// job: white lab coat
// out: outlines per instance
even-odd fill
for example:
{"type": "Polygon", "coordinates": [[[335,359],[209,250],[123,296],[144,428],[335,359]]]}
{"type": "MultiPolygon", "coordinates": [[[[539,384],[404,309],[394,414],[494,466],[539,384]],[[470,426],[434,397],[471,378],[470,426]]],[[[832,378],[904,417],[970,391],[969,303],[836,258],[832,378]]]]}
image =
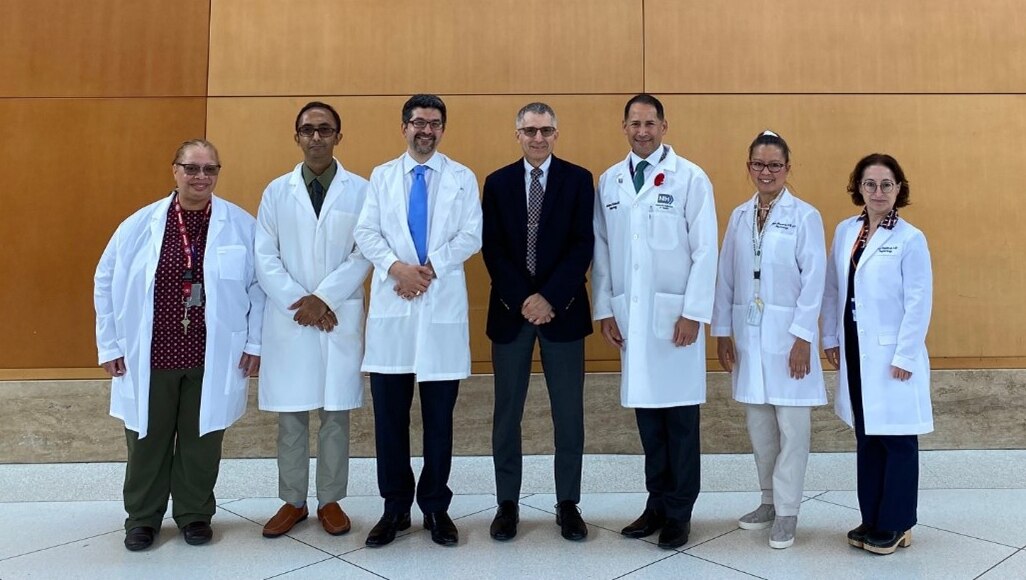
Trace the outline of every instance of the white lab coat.
{"type": "Polygon", "coordinates": [[[326,194],[319,217],[315,213],[303,178],[301,162],[293,171],[273,180],[264,191],[258,212],[256,238],[257,276],[268,297],[263,326],[263,355],[260,373],[259,406],[264,411],[293,412],[324,408],[330,412],[361,407],[363,392],[360,369],[363,354],[364,296],[363,282],[371,268],[356,248],[353,232],[366,196],[367,181],[338,165],[336,174],[326,194]],[[328,334],[314,327],[301,326],[293,319],[296,311],[287,308],[301,298],[311,294],[317,295],[336,315],[339,325],[328,334]]]}
{"type": "MultiPolygon", "coordinates": [[[[932,310],[932,270],[927,242],[922,232],[900,218],[892,230],[880,227],[869,240],[855,271],[856,322],[858,327],[862,395],[866,433],[872,435],[924,434],[934,430],[930,392],[930,366],[925,341],[932,310]],[[891,365],[912,372],[911,378],[904,382],[892,377],[891,365]]],[[[853,426],[845,357],[845,339],[843,320],[851,252],[862,224],[855,216],[841,222],[836,229],[828,266],[823,313],[823,347],[841,347],[838,391],[835,400],[835,411],[849,426],[853,426]]]]}
{"type": "Polygon", "coordinates": [[[614,317],[626,343],[622,351],[621,404],[626,407],[670,407],[705,403],[706,394],[705,325],[710,322],[713,306],[717,252],[717,225],[712,186],[706,174],[695,164],[673,153],[672,148],[664,160],[646,171],[646,182],[639,193],[635,194],[627,157],[600,176],[594,223],[596,246],[593,266],[594,320],[614,317]],[[673,344],[674,326],[681,316],[702,323],[697,341],[690,346],[678,347],[673,344]],[[663,181],[658,187],[653,183],[657,178],[663,181]]]}
{"type": "Polygon", "coordinates": [[[826,273],[826,251],[822,218],[816,209],[783,189],[764,228],[762,248],[760,299],[765,303],[761,326],[749,325],[745,319],[754,295],[753,200],[746,201],[732,212],[720,255],[715,304],[711,327],[711,336],[733,336],[736,357],[732,380],[734,399],[742,403],[793,406],[823,405],[827,402],[821,362],[817,352],[820,312],[826,273]],[[811,343],[810,372],[801,380],[790,378],[789,355],[797,337],[811,343]]]}
{"type": "Polygon", "coordinates": [[[369,193],[355,232],[356,241],[362,253],[374,266],[366,334],[366,349],[362,371],[390,374],[415,373],[418,381],[437,381],[466,378],[470,373],[468,306],[464,262],[480,250],[482,242],[482,217],[476,177],[471,170],[439,153],[434,154],[440,158],[441,171],[429,178],[439,182],[431,187],[436,198],[433,202],[428,234],[428,259],[437,274],[426,293],[411,300],[402,299],[394,290],[396,280],[387,273],[396,260],[411,265],[419,262],[407,221],[407,188],[404,182],[403,156],[376,167],[371,174],[369,193]]]}
{"type": "MultiPolygon", "coordinates": [[[[256,356],[261,355],[261,323],[265,298],[255,277],[253,247],[255,220],[245,210],[214,195],[204,253],[205,318],[206,340],[199,423],[200,436],[226,428],[244,414],[247,401],[247,379],[238,365],[244,352],[256,356]]],[[[98,360],[102,363],[124,357],[126,374],[112,379],[110,414],[124,421],[126,428],[138,432],[140,439],[148,435],[149,397],[153,324],[155,277],[172,195],[138,210],[118,227],[101,256],[94,278],[94,298],[98,360]]]]}

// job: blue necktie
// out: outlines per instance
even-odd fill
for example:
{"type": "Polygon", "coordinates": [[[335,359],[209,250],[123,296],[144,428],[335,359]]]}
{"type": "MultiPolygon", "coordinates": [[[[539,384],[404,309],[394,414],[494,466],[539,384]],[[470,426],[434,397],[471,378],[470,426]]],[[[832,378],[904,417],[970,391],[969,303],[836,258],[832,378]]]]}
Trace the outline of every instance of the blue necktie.
{"type": "Polygon", "coordinates": [[[425,176],[426,166],[419,165],[413,168],[413,180],[410,192],[408,215],[408,224],[421,266],[427,262],[427,236],[428,214],[428,194],[425,176]]]}

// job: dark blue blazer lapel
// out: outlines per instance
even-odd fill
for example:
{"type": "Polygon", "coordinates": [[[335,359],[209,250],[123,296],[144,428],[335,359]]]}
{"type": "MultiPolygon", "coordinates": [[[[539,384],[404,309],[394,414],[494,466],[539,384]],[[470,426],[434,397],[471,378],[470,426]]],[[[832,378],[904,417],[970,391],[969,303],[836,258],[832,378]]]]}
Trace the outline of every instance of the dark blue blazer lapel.
{"type": "Polygon", "coordinates": [[[539,233],[543,230],[549,218],[552,214],[558,202],[558,197],[565,174],[562,165],[563,162],[553,155],[549,168],[549,174],[547,180],[543,201],[542,212],[539,222],[539,233]]]}

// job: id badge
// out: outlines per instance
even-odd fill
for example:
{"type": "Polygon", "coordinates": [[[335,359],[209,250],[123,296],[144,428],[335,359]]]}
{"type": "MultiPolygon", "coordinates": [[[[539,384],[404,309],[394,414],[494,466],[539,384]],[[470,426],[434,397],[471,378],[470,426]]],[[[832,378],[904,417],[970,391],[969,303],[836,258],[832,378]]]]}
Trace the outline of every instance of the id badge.
{"type": "Polygon", "coordinates": [[[202,283],[193,283],[191,286],[191,292],[189,297],[186,302],[186,307],[198,307],[202,305],[203,298],[202,283]]]}
{"type": "Polygon", "coordinates": [[[756,299],[751,302],[748,309],[746,319],[747,324],[753,326],[760,326],[761,324],[763,312],[763,304],[761,300],[756,299]]]}

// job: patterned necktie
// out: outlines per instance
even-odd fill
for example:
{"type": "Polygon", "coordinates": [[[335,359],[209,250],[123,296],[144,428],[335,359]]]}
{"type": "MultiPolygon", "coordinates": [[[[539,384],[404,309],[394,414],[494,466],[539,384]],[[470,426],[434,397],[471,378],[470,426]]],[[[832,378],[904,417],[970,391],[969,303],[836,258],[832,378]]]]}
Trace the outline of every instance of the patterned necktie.
{"type": "Polygon", "coordinates": [[[633,177],[633,184],[636,193],[639,193],[645,182],[644,171],[650,164],[646,160],[642,160],[637,164],[633,177]]]}
{"type": "Polygon", "coordinates": [[[536,263],[536,250],[538,227],[543,204],[544,192],[540,182],[540,178],[543,172],[540,168],[535,168],[531,170],[531,182],[529,192],[528,205],[527,241],[526,262],[527,268],[533,277],[535,273],[536,263]]]}
{"type": "Polygon", "coordinates": [[[320,212],[325,198],[325,191],[322,185],[318,179],[315,179],[311,184],[311,200],[315,214],[319,217],[320,212]]]}
{"type": "Polygon", "coordinates": [[[421,266],[427,263],[428,195],[425,174],[427,167],[423,165],[419,165],[413,168],[413,180],[410,192],[408,215],[408,224],[421,266]]]}

